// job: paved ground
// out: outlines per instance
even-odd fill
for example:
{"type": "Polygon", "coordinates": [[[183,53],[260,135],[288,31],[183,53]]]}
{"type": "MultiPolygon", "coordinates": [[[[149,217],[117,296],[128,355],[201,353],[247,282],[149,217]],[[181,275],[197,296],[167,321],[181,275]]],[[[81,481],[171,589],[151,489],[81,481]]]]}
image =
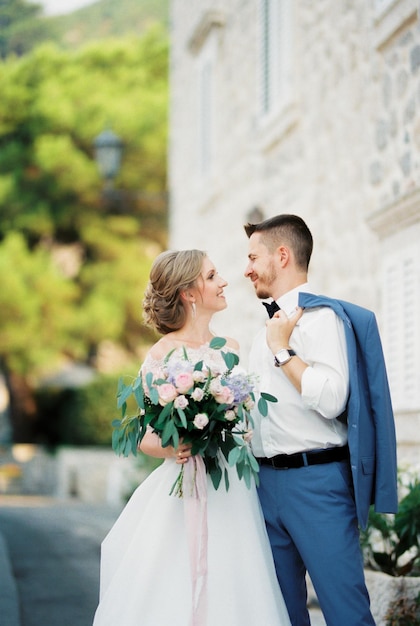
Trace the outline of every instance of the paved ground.
{"type": "Polygon", "coordinates": [[[98,599],[100,543],[118,513],[108,507],[93,507],[75,502],[58,502],[50,499],[2,497],[0,501],[0,534],[3,538],[3,557],[9,556],[9,565],[0,564],[0,575],[3,580],[3,572],[8,572],[6,586],[8,593],[3,594],[4,611],[0,606],[0,626],[91,626],[98,599]]]}
{"type": "MultiPolygon", "coordinates": [[[[75,501],[58,501],[46,498],[10,496],[0,496],[0,626],[91,626],[98,599],[100,544],[120,511],[107,506],[91,506],[75,501]]],[[[326,626],[319,610],[311,609],[312,626],[326,626]]]]}

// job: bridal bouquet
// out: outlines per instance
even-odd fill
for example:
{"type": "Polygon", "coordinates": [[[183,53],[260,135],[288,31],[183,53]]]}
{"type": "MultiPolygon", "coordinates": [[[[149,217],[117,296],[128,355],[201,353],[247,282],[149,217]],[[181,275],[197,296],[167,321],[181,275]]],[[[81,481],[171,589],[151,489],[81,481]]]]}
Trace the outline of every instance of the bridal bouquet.
{"type": "MultiPolygon", "coordinates": [[[[162,445],[177,448],[180,441],[192,444],[192,455],[200,455],[215,488],[219,487],[223,474],[227,490],[229,489],[228,471],[222,469],[220,453],[230,466],[236,466],[238,476],[250,487],[252,476],[258,484],[259,467],[249,447],[251,432],[247,425],[253,425],[250,412],[255,402],[254,390],[255,384],[252,376],[234,369],[240,359],[232,352],[221,352],[226,368],[222,371],[206,364],[204,360],[192,363],[185,348],[180,356],[171,352],[167,355],[159,372],[140,373],[128,386],[120,378],[117,395],[117,405],[121,410],[123,418],[113,421],[112,447],[117,454],[127,456],[131,453],[135,455],[148,427],[160,436],[162,445]],[[136,401],[136,415],[127,415],[127,401],[132,395],[136,401]]],[[[277,402],[276,397],[262,392],[257,405],[262,416],[267,416],[268,402],[277,402]]],[[[170,493],[183,497],[183,471],[186,466],[182,465],[179,476],[170,493]]],[[[227,340],[216,337],[210,342],[210,349],[221,350],[227,340]]]]}

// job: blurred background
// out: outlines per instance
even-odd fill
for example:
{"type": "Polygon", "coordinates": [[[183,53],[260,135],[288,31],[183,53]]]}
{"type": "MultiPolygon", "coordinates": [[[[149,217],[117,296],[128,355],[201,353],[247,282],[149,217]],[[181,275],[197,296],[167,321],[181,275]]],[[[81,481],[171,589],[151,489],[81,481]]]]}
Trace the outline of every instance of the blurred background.
{"type": "Polygon", "coordinates": [[[156,338],[142,325],[141,302],[151,262],[163,248],[205,248],[228,283],[228,308],[215,321],[215,331],[233,335],[240,341],[245,366],[252,336],[265,318],[250,286],[243,276],[248,249],[243,224],[284,212],[297,213],[306,220],[316,240],[309,279],[319,291],[375,310],[383,339],[396,418],[400,465],[418,466],[420,439],[420,248],[420,32],[417,0],[323,0],[318,2],[283,0],[67,0],[6,0],[0,8],[0,493],[41,493],[103,501],[124,499],[131,488],[128,476],[146,461],[118,460],[110,449],[111,422],[117,415],[115,394],[119,376],[135,376],[148,347],[156,338]]]}
{"type": "Polygon", "coordinates": [[[141,301],[151,262],[168,244],[167,166],[168,72],[168,0],[32,3],[25,0],[12,0],[0,3],[0,457],[0,493],[45,493],[77,496],[95,500],[108,498],[110,488],[120,498],[117,483],[109,474],[115,455],[110,451],[111,421],[117,416],[116,391],[119,375],[136,375],[145,351],[154,339],[141,322],[141,301]]]}

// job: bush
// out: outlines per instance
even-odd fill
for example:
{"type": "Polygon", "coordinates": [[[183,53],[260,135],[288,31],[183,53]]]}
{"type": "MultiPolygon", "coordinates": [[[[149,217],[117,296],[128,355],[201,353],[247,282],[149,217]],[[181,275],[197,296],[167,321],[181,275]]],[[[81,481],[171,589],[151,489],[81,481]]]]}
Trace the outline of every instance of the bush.
{"type": "Polygon", "coordinates": [[[402,597],[394,601],[390,606],[386,614],[387,626],[419,626],[420,622],[420,593],[416,598],[412,600],[402,597]]]}
{"type": "Polygon", "coordinates": [[[39,418],[37,423],[38,427],[37,438],[39,442],[54,447],[60,445],[106,445],[111,447],[111,422],[119,415],[116,404],[117,378],[108,376],[100,376],[91,383],[83,387],[59,389],[42,389],[37,392],[36,397],[39,418]]]}
{"type": "Polygon", "coordinates": [[[377,569],[392,576],[420,576],[420,482],[417,478],[406,487],[406,495],[400,500],[398,512],[394,515],[375,513],[371,507],[369,514],[368,526],[365,531],[361,531],[361,543],[365,561],[365,565],[373,569],[377,569]]]}

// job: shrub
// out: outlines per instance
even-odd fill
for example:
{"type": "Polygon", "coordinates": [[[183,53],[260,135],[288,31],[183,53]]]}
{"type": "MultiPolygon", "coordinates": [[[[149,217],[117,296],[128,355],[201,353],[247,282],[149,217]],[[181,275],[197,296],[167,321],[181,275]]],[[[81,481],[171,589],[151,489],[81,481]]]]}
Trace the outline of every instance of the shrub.
{"type": "Polygon", "coordinates": [[[106,376],[99,376],[91,383],[82,387],[58,389],[42,389],[37,392],[36,397],[39,416],[37,438],[40,442],[51,446],[64,445],[107,445],[111,447],[111,423],[118,415],[116,403],[117,378],[106,376]]]}
{"type": "Polygon", "coordinates": [[[400,598],[391,603],[385,617],[387,626],[419,626],[420,622],[420,594],[418,594],[417,598],[411,600],[405,597],[400,598]]]}
{"type": "Polygon", "coordinates": [[[377,569],[392,576],[420,576],[420,482],[418,477],[406,487],[406,495],[400,500],[398,512],[394,515],[377,513],[370,509],[367,529],[361,532],[361,544],[365,560],[365,565],[373,569],[377,569]]]}

